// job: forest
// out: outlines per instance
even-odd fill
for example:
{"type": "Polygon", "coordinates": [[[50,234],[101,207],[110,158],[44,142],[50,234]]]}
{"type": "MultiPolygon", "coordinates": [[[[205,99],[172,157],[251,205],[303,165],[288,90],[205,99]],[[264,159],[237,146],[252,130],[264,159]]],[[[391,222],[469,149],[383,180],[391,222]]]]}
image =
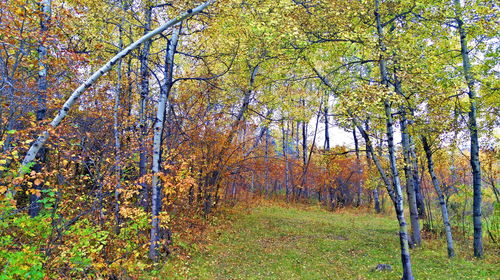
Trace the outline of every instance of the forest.
{"type": "Polygon", "coordinates": [[[500,5],[490,0],[200,0],[0,0],[0,279],[485,279],[498,279],[500,272],[500,206],[499,201],[500,145],[500,5]]]}

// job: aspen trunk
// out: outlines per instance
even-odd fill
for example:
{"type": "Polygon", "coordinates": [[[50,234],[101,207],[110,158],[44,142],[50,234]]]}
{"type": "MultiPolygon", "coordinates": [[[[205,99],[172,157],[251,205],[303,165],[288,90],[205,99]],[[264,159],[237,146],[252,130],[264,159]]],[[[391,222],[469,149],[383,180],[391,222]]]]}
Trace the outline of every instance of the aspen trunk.
{"type": "Polygon", "coordinates": [[[387,133],[387,140],[388,144],[390,168],[392,176],[392,183],[395,194],[393,202],[395,207],[397,218],[399,222],[400,230],[399,235],[400,233],[401,258],[403,267],[403,280],[413,280],[411,265],[406,221],[404,215],[403,198],[397,166],[394,142],[394,138],[392,112],[389,102],[387,100],[384,105],[385,106],[385,110],[387,133]]]}
{"type": "Polygon", "coordinates": [[[289,167],[287,155],[288,144],[288,140],[287,129],[285,129],[285,126],[283,120],[282,122],[282,147],[283,151],[284,167],[284,177],[285,197],[288,202],[289,200],[289,167]]]}
{"type": "Polygon", "coordinates": [[[475,79],[472,72],[467,43],[467,39],[463,21],[462,18],[460,0],[454,0],[454,5],[456,16],[455,20],[457,22],[460,39],[463,68],[463,73],[468,87],[469,105],[469,129],[471,145],[470,148],[470,161],[472,170],[473,186],[473,209],[474,245],[474,256],[479,258],[483,257],[482,222],[481,220],[482,216],[481,203],[482,199],[481,190],[481,174],[479,154],[478,128],[477,121],[477,104],[475,86],[475,79]]]}
{"type": "Polygon", "coordinates": [[[265,129],[265,173],[265,191],[267,196],[269,196],[269,190],[270,186],[269,177],[269,137],[270,139],[269,130],[267,126],[265,129]]]}
{"type": "MultiPolygon", "coordinates": [[[[379,189],[378,184],[373,191],[374,204],[374,208],[376,213],[380,213],[381,212],[380,203],[379,193],[379,189]]],[[[368,170],[369,172],[371,169],[371,161],[370,148],[369,144],[365,139],[366,158],[367,162],[368,170]]],[[[368,130],[369,130],[369,120],[367,119],[365,123],[365,129],[368,130]]]]}
{"type": "Polygon", "coordinates": [[[451,258],[455,256],[453,241],[451,227],[449,220],[447,205],[442,191],[438,180],[434,170],[434,162],[433,162],[431,149],[425,136],[421,136],[424,149],[427,158],[429,175],[431,176],[432,182],[438,196],[439,202],[441,209],[442,217],[446,235],[448,257],[451,258]]]}
{"type": "Polygon", "coordinates": [[[169,96],[172,86],[173,77],[174,57],[179,37],[181,27],[180,23],[175,29],[168,43],[165,61],[165,81],[160,90],[160,97],[158,103],[156,118],[154,126],[153,151],[152,174],[153,172],[152,183],[152,214],[149,257],[154,261],[157,261],[158,255],[158,247],[160,240],[160,223],[159,216],[161,209],[161,183],[158,174],[161,168],[162,148],[162,134],[164,126],[166,108],[169,96]]]}
{"type": "Polygon", "coordinates": [[[402,114],[400,123],[401,127],[401,133],[403,150],[404,164],[404,170],[406,181],[406,186],[407,196],[409,207],[411,226],[411,239],[412,243],[416,246],[421,246],[421,242],[420,227],[418,211],[416,198],[415,187],[411,158],[410,143],[409,139],[408,126],[408,121],[404,112],[405,108],[401,108],[402,114]]]}
{"type": "MultiPolygon", "coordinates": [[[[395,194],[393,200],[400,228],[400,237],[401,257],[403,269],[403,280],[412,280],[414,279],[412,271],[409,248],[408,242],[407,225],[404,215],[403,200],[398,170],[396,164],[396,157],[394,143],[394,138],[392,112],[391,106],[389,101],[387,98],[384,103],[386,121],[387,137],[390,167],[392,176],[392,183],[395,194]]],[[[386,50],[381,16],[379,12],[380,6],[380,0],[375,0],[375,8],[374,15],[375,15],[379,47],[381,52],[379,60],[379,66],[382,85],[388,87],[389,81],[384,54],[386,50]]]]}
{"type": "MultiPolygon", "coordinates": [[[[42,41],[39,42],[38,53],[39,68],[38,77],[38,92],[37,96],[38,98],[37,102],[38,107],[36,113],[36,119],[38,123],[45,119],[46,115],[47,107],[47,67],[46,63],[47,49],[42,41]]],[[[40,29],[41,37],[44,37],[46,32],[48,31],[48,24],[50,23],[51,15],[51,0],[41,0],[40,5],[41,12],[40,29]]],[[[30,196],[30,205],[28,211],[31,217],[37,217],[41,209],[41,205],[38,201],[40,200],[40,194],[34,194],[30,196]]],[[[42,168],[42,164],[45,160],[47,149],[43,148],[39,150],[38,155],[40,162],[35,164],[34,171],[41,172],[42,168]]],[[[41,190],[42,184],[34,185],[35,189],[41,190]]]]}
{"type": "Polygon", "coordinates": [[[417,208],[419,219],[424,219],[426,215],[426,211],[424,197],[422,193],[419,173],[418,160],[416,153],[415,143],[411,134],[409,134],[410,153],[410,157],[412,165],[412,171],[415,195],[417,208]]]}
{"type": "MultiPolygon", "coordinates": [[[[362,173],[361,166],[358,140],[356,132],[356,127],[354,124],[353,129],[353,136],[355,147],[356,159],[356,163],[358,170],[355,171],[359,174],[361,174],[362,173]]],[[[360,181],[358,177],[358,179],[355,184],[357,192],[357,197],[356,206],[360,208],[362,201],[361,202],[362,193],[362,186],[360,181]]]]}
{"type": "MultiPolygon", "coordinates": [[[[139,109],[139,127],[140,131],[139,136],[139,176],[142,177],[147,174],[147,150],[145,143],[147,136],[147,118],[146,114],[147,110],[147,98],[149,94],[149,77],[150,75],[148,67],[148,62],[152,39],[151,39],[144,42],[139,58],[140,62],[140,79],[139,88],[140,92],[139,109]]],[[[152,7],[148,5],[144,9],[145,18],[144,35],[150,32],[152,16],[152,7]]],[[[149,192],[147,183],[142,183],[140,203],[147,210],[149,192]]]]}
{"type": "MultiPolygon", "coordinates": [[[[302,121],[301,123],[302,127],[302,151],[303,171],[301,183],[302,190],[301,188],[301,193],[303,192],[305,197],[306,195],[307,197],[307,187],[306,185],[307,181],[308,163],[307,154],[308,150],[307,145],[307,126],[306,121],[302,121]]],[[[302,100],[304,106],[305,108],[305,102],[306,101],[302,100]]],[[[299,194],[299,198],[300,200],[300,196],[299,194]]]]}

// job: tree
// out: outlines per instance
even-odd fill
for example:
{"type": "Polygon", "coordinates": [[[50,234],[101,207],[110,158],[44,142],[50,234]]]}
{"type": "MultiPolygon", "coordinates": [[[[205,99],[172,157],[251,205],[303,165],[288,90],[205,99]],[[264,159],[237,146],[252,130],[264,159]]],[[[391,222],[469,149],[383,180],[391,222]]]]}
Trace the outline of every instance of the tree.
{"type": "Polygon", "coordinates": [[[422,140],[427,159],[429,176],[431,175],[432,183],[438,195],[439,203],[441,207],[441,212],[446,234],[447,246],[448,257],[451,258],[455,256],[451,227],[449,220],[448,209],[445,199],[438,180],[434,170],[434,163],[432,157],[432,152],[429,145],[427,138],[425,136],[421,136],[422,140]]]}
{"type": "Polygon", "coordinates": [[[479,154],[479,144],[478,133],[476,92],[475,85],[476,82],[471,69],[471,65],[469,57],[469,52],[467,44],[467,36],[462,18],[461,11],[462,9],[459,0],[454,0],[454,6],[456,17],[455,19],[460,38],[460,44],[463,67],[463,74],[467,84],[469,100],[469,129],[471,142],[470,147],[470,161],[472,169],[474,198],[473,203],[474,244],[474,256],[480,258],[484,256],[483,247],[482,235],[481,206],[482,197],[481,192],[481,172],[479,154]]]}

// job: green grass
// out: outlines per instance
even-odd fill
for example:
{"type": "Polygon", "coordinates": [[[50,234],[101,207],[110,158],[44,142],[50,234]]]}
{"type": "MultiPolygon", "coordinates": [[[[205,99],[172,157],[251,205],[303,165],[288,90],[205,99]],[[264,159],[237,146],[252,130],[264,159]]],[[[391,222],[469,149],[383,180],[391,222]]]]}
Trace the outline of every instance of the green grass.
{"type": "MultiPolygon", "coordinates": [[[[401,273],[397,222],[389,217],[363,213],[356,214],[355,210],[332,213],[315,207],[305,208],[288,208],[274,205],[258,206],[249,213],[236,215],[230,227],[224,231],[211,233],[214,240],[206,250],[194,254],[190,260],[172,260],[160,272],[169,279],[394,279],[400,279],[401,273]],[[393,271],[376,272],[371,270],[379,263],[392,265],[393,271]]],[[[483,260],[476,260],[470,256],[470,252],[464,252],[465,248],[457,248],[459,256],[451,260],[446,257],[446,248],[443,240],[424,240],[424,247],[412,250],[412,260],[415,279],[500,279],[500,269],[497,251],[483,260]]]]}

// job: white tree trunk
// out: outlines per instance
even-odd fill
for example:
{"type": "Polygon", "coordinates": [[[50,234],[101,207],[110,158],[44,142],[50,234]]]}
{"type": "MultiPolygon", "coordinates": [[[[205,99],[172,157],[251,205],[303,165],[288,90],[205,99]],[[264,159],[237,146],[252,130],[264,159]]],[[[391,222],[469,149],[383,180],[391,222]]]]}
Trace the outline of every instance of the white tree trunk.
{"type": "Polygon", "coordinates": [[[160,97],[158,102],[156,119],[154,126],[153,149],[153,154],[152,171],[153,175],[152,180],[152,226],[150,234],[150,248],[149,255],[152,260],[156,261],[158,256],[158,244],[160,240],[159,231],[160,220],[158,216],[161,209],[161,184],[158,175],[160,171],[162,152],[161,148],[163,131],[165,118],[165,113],[168,100],[172,85],[174,57],[181,27],[180,24],[176,28],[168,44],[165,65],[165,81],[160,90],[160,97]]]}

